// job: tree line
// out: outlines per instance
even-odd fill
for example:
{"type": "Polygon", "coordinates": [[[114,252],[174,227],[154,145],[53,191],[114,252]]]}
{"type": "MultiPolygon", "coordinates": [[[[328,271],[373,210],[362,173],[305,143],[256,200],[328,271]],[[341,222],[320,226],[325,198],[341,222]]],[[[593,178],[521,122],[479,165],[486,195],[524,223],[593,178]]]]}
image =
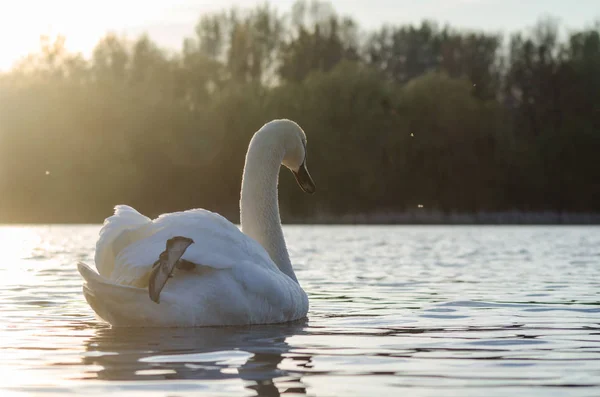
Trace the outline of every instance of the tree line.
{"type": "Polygon", "coordinates": [[[208,208],[237,221],[240,183],[245,152],[251,136],[264,123],[275,118],[292,118],[304,128],[308,137],[308,165],[319,190],[308,198],[299,191],[291,175],[281,174],[280,199],[283,221],[333,220],[354,214],[397,213],[421,210],[450,214],[506,211],[600,213],[600,71],[600,23],[566,33],[553,19],[545,19],[529,29],[506,36],[482,31],[465,31],[427,21],[417,25],[384,26],[374,31],[363,31],[354,19],[338,14],[328,3],[299,1],[285,14],[267,4],[251,9],[233,9],[201,16],[192,36],[176,51],[161,49],[146,35],[133,40],[110,33],[97,43],[90,58],[66,50],[64,38],[42,40],[40,49],[0,76],[0,222],[100,222],[116,203],[128,203],[150,215],[196,207],[208,208]]]}

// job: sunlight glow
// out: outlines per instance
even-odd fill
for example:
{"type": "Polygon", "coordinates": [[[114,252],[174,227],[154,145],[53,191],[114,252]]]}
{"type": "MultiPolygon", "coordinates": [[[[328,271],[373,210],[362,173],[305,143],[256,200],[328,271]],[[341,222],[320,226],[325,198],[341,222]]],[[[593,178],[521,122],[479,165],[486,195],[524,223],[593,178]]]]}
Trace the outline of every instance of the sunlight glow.
{"type": "MultiPolygon", "coordinates": [[[[40,240],[39,234],[34,230],[26,226],[21,227],[17,226],[0,226],[0,252],[2,252],[2,262],[5,264],[9,262],[25,259],[31,256],[33,250],[38,244],[40,240]]],[[[7,266],[0,266],[0,268],[4,268],[7,266]]]]}
{"type": "Polygon", "coordinates": [[[25,260],[35,254],[35,248],[39,246],[40,238],[39,234],[34,230],[28,227],[8,226],[2,226],[0,229],[0,252],[2,252],[2,259],[0,263],[0,271],[2,275],[0,278],[0,285],[8,285],[25,284],[35,278],[35,274],[29,270],[30,264],[25,260]]]}
{"type": "Polygon", "coordinates": [[[158,5],[154,2],[145,2],[141,0],[130,0],[126,1],[112,0],[105,0],[101,2],[94,2],[70,0],[56,0],[51,2],[38,0],[24,0],[17,2],[6,1],[0,2],[0,35],[4,38],[0,52],[0,69],[10,68],[16,61],[39,49],[40,36],[46,35],[52,38],[61,35],[66,36],[66,46],[68,50],[89,55],[97,41],[108,31],[114,31],[119,33],[140,23],[154,19],[160,19],[161,10],[168,4],[158,5]]]}

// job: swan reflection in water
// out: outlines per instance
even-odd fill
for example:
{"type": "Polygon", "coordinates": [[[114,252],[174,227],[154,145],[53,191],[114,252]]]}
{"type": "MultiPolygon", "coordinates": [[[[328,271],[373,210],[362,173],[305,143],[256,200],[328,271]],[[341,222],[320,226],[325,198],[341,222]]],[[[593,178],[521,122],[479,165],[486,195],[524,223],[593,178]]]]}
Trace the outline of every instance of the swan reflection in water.
{"type": "Polygon", "coordinates": [[[302,381],[303,369],[311,367],[311,356],[289,352],[293,347],[286,342],[286,338],[305,333],[306,320],[288,324],[238,327],[188,328],[101,328],[87,341],[83,364],[100,366],[95,372],[95,379],[111,381],[180,380],[203,380],[207,381],[241,379],[247,389],[256,391],[258,395],[275,396],[285,393],[306,394],[306,388],[302,381]],[[285,361],[285,370],[279,365],[285,361]]]}

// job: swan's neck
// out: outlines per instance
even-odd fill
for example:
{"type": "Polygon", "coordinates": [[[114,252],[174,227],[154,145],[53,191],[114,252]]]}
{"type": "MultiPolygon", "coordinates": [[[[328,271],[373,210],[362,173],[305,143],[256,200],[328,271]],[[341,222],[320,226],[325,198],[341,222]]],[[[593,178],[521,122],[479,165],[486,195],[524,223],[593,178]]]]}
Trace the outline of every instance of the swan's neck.
{"type": "Polygon", "coordinates": [[[286,246],[281,224],[278,202],[278,178],[282,160],[285,154],[283,148],[265,141],[256,136],[251,143],[247,153],[242,182],[240,205],[240,212],[241,224],[243,232],[257,241],[264,247],[272,259],[282,272],[297,282],[297,279],[293,270],[286,246]]]}

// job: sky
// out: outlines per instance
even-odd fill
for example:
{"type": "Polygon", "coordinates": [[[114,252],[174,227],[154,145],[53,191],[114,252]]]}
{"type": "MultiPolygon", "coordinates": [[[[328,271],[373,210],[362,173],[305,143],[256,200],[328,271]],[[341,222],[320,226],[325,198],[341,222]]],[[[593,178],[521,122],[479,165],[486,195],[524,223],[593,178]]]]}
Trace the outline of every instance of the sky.
{"type": "MultiPolygon", "coordinates": [[[[232,7],[251,7],[264,1],[258,0],[55,0],[0,0],[0,70],[6,70],[17,60],[38,49],[40,36],[63,34],[66,38],[66,45],[69,50],[89,55],[93,47],[103,35],[110,31],[128,36],[135,37],[145,32],[163,48],[179,49],[184,37],[191,36],[200,14],[232,7]]],[[[532,26],[541,16],[556,16],[565,28],[580,28],[600,20],[600,1],[594,0],[332,0],[332,4],[339,14],[351,16],[365,29],[374,29],[385,23],[396,24],[417,23],[427,18],[457,27],[508,33],[532,26]]],[[[294,0],[272,0],[270,4],[275,5],[283,13],[289,10],[294,0]]]]}

